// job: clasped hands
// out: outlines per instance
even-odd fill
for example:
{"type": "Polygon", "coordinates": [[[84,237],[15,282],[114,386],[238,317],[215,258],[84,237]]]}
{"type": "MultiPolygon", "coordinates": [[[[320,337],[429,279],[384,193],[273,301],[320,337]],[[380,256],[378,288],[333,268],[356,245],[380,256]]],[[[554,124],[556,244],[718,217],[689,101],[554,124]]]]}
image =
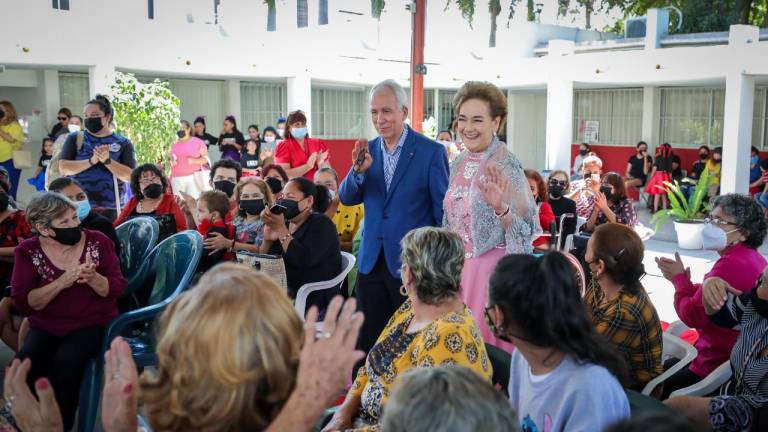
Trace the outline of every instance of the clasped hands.
{"type": "Polygon", "coordinates": [[[95,278],[101,276],[96,270],[96,266],[92,261],[90,255],[86,253],[86,262],[76,266],[66,271],[60,276],[59,280],[63,288],[69,288],[75,283],[79,283],[91,285],[95,278]]]}
{"type": "Polygon", "coordinates": [[[92,157],[89,159],[93,165],[100,163],[105,164],[110,158],[110,154],[109,145],[102,145],[94,148],[92,157]]]}

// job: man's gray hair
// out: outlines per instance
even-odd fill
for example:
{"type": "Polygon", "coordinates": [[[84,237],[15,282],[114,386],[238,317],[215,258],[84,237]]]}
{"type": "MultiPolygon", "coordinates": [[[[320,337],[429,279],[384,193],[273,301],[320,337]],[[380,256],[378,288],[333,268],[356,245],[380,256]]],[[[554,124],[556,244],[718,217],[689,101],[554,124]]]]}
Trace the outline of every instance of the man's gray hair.
{"type": "Polygon", "coordinates": [[[371,90],[369,94],[369,105],[375,95],[386,88],[390,89],[394,94],[399,108],[408,108],[408,96],[406,92],[402,86],[392,79],[387,79],[375,85],[371,90]]]}
{"type": "Polygon", "coordinates": [[[385,407],[381,423],[382,429],[388,432],[427,432],[502,431],[519,432],[520,428],[514,410],[507,399],[474,371],[460,366],[441,366],[432,368],[416,368],[405,373],[396,382],[392,393],[385,407]]]}

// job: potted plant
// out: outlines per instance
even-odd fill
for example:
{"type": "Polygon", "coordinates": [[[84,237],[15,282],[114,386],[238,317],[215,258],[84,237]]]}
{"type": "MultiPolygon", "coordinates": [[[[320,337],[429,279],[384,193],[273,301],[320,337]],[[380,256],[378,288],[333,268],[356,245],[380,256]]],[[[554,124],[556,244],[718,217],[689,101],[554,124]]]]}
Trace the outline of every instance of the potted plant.
{"type": "Polygon", "coordinates": [[[660,226],[670,218],[672,218],[678,239],[678,246],[682,249],[702,249],[701,235],[704,225],[702,218],[709,209],[709,204],[704,201],[708,193],[710,178],[709,169],[704,169],[694,191],[687,200],[676,180],[674,183],[664,182],[665,188],[669,203],[669,208],[656,212],[651,219],[651,223],[655,223],[657,233],[660,226]]]}

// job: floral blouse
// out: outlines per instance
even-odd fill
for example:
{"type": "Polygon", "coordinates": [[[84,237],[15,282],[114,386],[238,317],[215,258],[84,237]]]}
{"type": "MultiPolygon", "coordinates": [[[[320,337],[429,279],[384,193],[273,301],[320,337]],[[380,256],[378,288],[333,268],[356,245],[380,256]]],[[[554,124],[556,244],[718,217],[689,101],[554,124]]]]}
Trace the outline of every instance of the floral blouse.
{"type": "Polygon", "coordinates": [[[340,242],[352,242],[361,226],[361,223],[364,217],[364,209],[362,204],[351,206],[347,206],[340,203],[337,208],[336,213],[332,219],[336,227],[340,242]]]}
{"type": "Polygon", "coordinates": [[[359,397],[361,401],[360,419],[368,424],[377,424],[380,420],[383,406],[389,396],[393,384],[399,375],[410,369],[418,367],[432,367],[442,365],[459,365],[469,368],[491,382],[492,368],[481,336],[469,309],[465,307],[463,311],[449,313],[439,318],[417,332],[408,334],[407,330],[414,315],[411,302],[407,300],[392,317],[368,355],[364,367],[360,368],[350,391],[348,397],[359,397]]]}
{"type": "Polygon", "coordinates": [[[264,234],[264,223],[259,219],[249,223],[243,218],[236,218],[233,223],[236,232],[235,237],[236,241],[242,243],[246,243],[258,246],[263,242],[264,234]]]}
{"type": "MultiPolygon", "coordinates": [[[[615,214],[617,223],[633,227],[638,224],[637,216],[634,207],[629,199],[625,199],[619,203],[610,205],[611,211],[615,214]]],[[[608,221],[607,217],[595,206],[592,210],[600,212],[597,217],[596,224],[598,226],[607,223],[608,221]]]]}

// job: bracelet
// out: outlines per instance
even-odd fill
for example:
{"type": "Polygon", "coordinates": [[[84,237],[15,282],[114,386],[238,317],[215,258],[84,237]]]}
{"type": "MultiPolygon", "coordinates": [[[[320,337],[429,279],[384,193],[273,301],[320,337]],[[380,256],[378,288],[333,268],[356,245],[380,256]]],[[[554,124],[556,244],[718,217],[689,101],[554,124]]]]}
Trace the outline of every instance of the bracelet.
{"type": "Polygon", "coordinates": [[[502,218],[506,216],[510,211],[511,207],[508,206],[506,210],[503,213],[499,214],[496,213],[494,209],[494,213],[498,218],[502,218]]]}

